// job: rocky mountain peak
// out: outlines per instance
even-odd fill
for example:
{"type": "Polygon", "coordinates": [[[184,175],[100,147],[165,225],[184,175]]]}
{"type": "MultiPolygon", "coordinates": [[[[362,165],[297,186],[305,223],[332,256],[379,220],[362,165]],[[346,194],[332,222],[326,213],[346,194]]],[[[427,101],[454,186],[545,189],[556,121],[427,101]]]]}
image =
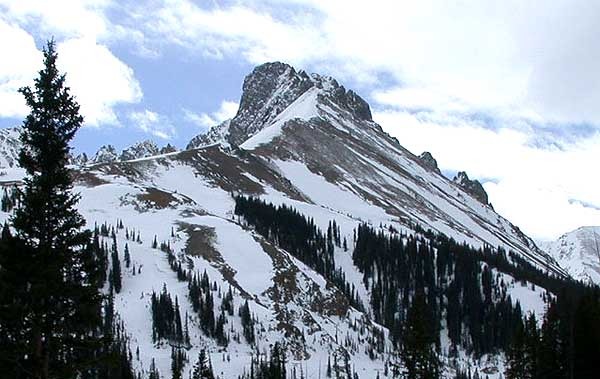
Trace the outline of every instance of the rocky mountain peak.
{"type": "Polygon", "coordinates": [[[432,155],[430,152],[426,151],[419,155],[419,159],[420,159],[424,166],[440,174],[441,174],[441,171],[440,171],[436,160],[432,155]]]}
{"type": "Polygon", "coordinates": [[[118,160],[119,156],[114,146],[110,145],[103,145],[96,153],[92,161],[94,163],[109,163],[118,160]]]}
{"type": "Polygon", "coordinates": [[[205,134],[201,134],[196,136],[191,139],[186,148],[187,150],[192,149],[199,148],[215,144],[217,143],[228,144],[229,128],[231,120],[226,120],[220,124],[211,128],[205,134]]]}
{"type": "Polygon", "coordinates": [[[159,148],[155,142],[151,140],[143,140],[145,141],[138,142],[125,149],[119,154],[114,146],[110,145],[103,145],[97,152],[94,157],[90,159],[84,154],[72,159],[72,163],[78,165],[83,165],[89,163],[95,164],[116,162],[117,161],[126,161],[150,157],[162,154],[166,154],[176,152],[177,148],[170,144],[168,144],[159,149],[159,148]]]}
{"type": "Polygon", "coordinates": [[[277,62],[263,64],[257,67],[245,78],[242,89],[242,95],[239,109],[231,124],[229,141],[235,145],[239,145],[271,121],[293,102],[314,85],[310,77],[305,72],[298,72],[292,67],[286,64],[277,62]]]}
{"type": "Polygon", "coordinates": [[[308,91],[314,88],[318,91],[318,97],[319,101],[329,100],[341,108],[349,112],[358,119],[366,121],[372,121],[371,111],[367,102],[351,90],[347,90],[333,78],[314,74],[308,74],[302,70],[297,70],[287,64],[279,62],[270,62],[256,67],[244,80],[239,110],[227,127],[228,131],[227,141],[234,145],[239,145],[273,121],[288,107],[308,91]]]}
{"type": "Polygon", "coordinates": [[[453,181],[465,191],[471,195],[477,200],[483,204],[488,205],[489,203],[488,195],[482,185],[478,180],[472,180],[468,177],[467,173],[463,171],[459,171],[453,179],[453,181]]]}
{"type": "Polygon", "coordinates": [[[352,90],[346,90],[343,86],[338,84],[336,80],[329,77],[322,77],[317,75],[313,75],[314,78],[318,78],[318,85],[326,84],[325,88],[325,96],[330,98],[335,103],[343,109],[349,111],[352,115],[360,120],[373,122],[369,104],[352,90]]]}
{"type": "Polygon", "coordinates": [[[85,152],[82,153],[75,156],[70,156],[70,164],[81,167],[81,166],[85,166],[89,161],[89,158],[85,152]]]}
{"type": "Polygon", "coordinates": [[[146,140],[137,143],[122,151],[119,159],[123,161],[143,158],[151,156],[158,155],[160,151],[156,143],[150,140],[146,140]]]}
{"type": "Polygon", "coordinates": [[[169,143],[166,144],[168,145],[163,146],[160,150],[160,154],[165,154],[172,153],[177,151],[177,148],[169,143]]]}

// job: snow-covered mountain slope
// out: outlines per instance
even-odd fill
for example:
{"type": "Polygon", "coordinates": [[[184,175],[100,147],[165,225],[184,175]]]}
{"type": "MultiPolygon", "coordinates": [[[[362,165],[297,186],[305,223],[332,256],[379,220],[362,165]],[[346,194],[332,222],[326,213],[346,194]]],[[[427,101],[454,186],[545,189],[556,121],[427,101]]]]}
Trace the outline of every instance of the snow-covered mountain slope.
{"type": "Polygon", "coordinates": [[[489,245],[515,251],[542,268],[561,274],[565,273],[552,258],[543,252],[515,226],[466,191],[463,185],[451,182],[404,148],[372,121],[368,104],[353,92],[347,90],[333,79],[307,74],[280,63],[270,63],[258,67],[244,80],[244,92],[238,113],[230,122],[226,139],[233,145],[260,159],[292,183],[301,194],[313,203],[374,224],[393,223],[400,227],[411,229],[417,224],[476,246],[489,245]]]}
{"type": "Polygon", "coordinates": [[[560,265],[575,279],[593,283],[600,284],[600,227],[596,226],[588,226],[579,228],[563,235],[556,240],[551,242],[541,243],[541,247],[557,260],[560,265]]]}
{"type": "MultiPolygon", "coordinates": [[[[410,153],[372,121],[368,103],[330,78],[298,71],[280,62],[259,66],[245,79],[240,109],[232,120],[216,128],[208,137],[195,139],[188,150],[120,162],[114,147],[96,155],[95,163],[75,170],[76,190],[82,194],[79,207],[89,226],[106,224],[115,227],[119,252],[127,242],[134,268],[123,269],[123,289],[114,300],[134,352],[137,346],[141,350],[134,363],[139,372],[147,372],[153,357],[162,375],[169,375],[171,350],[168,344],[153,343],[150,295],[166,286],[179,303],[190,324],[191,349],[183,377],[187,377],[200,348],[207,347],[216,373],[222,378],[234,378],[250,367],[251,354],[264,353],[276,340],[288,342],[290,367],[302,367],[306,378],[323,377],[329,360],[342,365],[347,359],[361,378],[384,378],[384,367],[398,363],[385,329],[373,321],[369,303],[369,291],[352,259],[352,243],[357,225],[368,223],[382,232],[394,229],[410,235],[421,229],[436,231],[476,247],[491,246],[513,251],[538,267],[560,276],[564,272],[553,258],[543,252],[515,226],[442,175],[428,163],[410,153]],[[352,306],[344,294],[325,278],[287,252],[263,238],[234,213],[234,194],[254,195],[276,204],[287,204],[308,217],[323,231],[333,219],[340,228],[341,237],[351,242],[348,250],[335,246],[334,260],[365,305],[364,312],[352,306]],[[180,264],[199,276],[206,270],[211,282],[216,282],[214,312],[220,314],[221,297],[231,286],[236,310],[247,300],[257,325],[257,341],[254,348],[244,341],[238,313],[227,317],[227,330],[231,338],[228,347],[222,347],[199,331],[199,319],[190,306],[187,283],[178,280],[165,252],[153,247],[153,241],[168,243],[180,264]],[[139,243],[134,241],[130,233],[141,236],[139,243]],[[123,220],[124,229],[117,228],[117,220],[123,220]],[[368,349],[375,344],[381,347],[375,352],[368,349]]],[[[545,290],[525,282],[521,283],[503,273],[495,272],[497,282],[502,281],[513,302],[519,302],[525,312],[543,313],[545,290]]],[[[499,378],[503,368],[498,356],[485,358],[472,364],[488,373],[490,378],[499,378]]],[[[459,351],[456,363],[464,368],[473,359],[459,351]]],[[[444,358],[446,377],[455,374],[448,358],[444,358]]],[[[0,211],[0,222],[9,216],[0,211]]]]}
{"type": "MultiPolygon", "coordinates": [[[[152,344],[152,327],[149,301],[152,291],[160,292],[164,284],[173,295],[178,295],[182,314],[189,314],[192,348],[186,353],[193,359],[201,348],[209,348],[215,372],[223,378],[235,377],[250,367],[250,359],[255,350],[242,339],[238,342],[234,338],[225,349],[202,334],[187,298],[187,284],[178,281],[176,273],[170,269],[165,253],[152,247],[152,240],[168,241],[182,263],[198,274],[205,272],[224,290],[233,287],[235,310],[248,299],[252,313],[259,323],[257,336],[259,352],[277,341],[286,341],[290,354],[290,363],[303,365],[306,377],[317,377],[320,369],[324,373],[329,356],[341,362],[346,355],[366,378],[382,368],[389,355],[382,352],[371,359],[360,344],[374,337],[374,329],[385,336],[386,330],[371,321],[366,314],[350,307],[343,295],[326,280],[285,251],[279,249],[248,228],[232,215],[234,204],[228,190],[234,186],[250,193],[269,192],[293,202],[320,221],[321,226],[332,218],[344,219],[344,232],[349,236],[356,221],[315,205],[291,199],[301,197],[286,188],[288,184],[274,172],[259,167],[249,169],[255,162],[251,159],[234,161],[215,147],[204,151],[190,151],[163,158],[101,165],[82,172],[78,178],[76,189],[83,195],[79,207],[89,223],[116,225],[116,220],[124,220],[126,229],[140,232],[142,243],[135,243],[124,238],[125,231],[117,229],[119,249],[128,243],[133,265],[142,271],[135,273],[124,271],[123,291],[115,297],[116,308],[131,338],[132,346],[140,348],[140,358],[136,363],[138,371],[147,370],[153,357],[162,375],[168,374],[170,369],[170,346],[152,344]],[[214,170],[214,163],[221,164],[227,174],[227,180],[214,170]],[[260,183],[258,177],[275,185],[277,189],[260,183]],[[345,346],[346,341],[354,341],[355,347],[345,346]]],[[[243,333],[238,317],[229,318],[227,327],[231,336],[243,333]]],[[[386,351],[391,348],[389,340],[383,340],[386,351]]],[[[215,303],[215,314],[220,314],[219,303],[215,303]]],[[[188,376],[191,364],[186,367],[184,378],[188,376]]],[[[340,255],[344,254],[348,262],[348,252],[336,251],[340,255]]]]}
{"type": "Polygon", "coordinates": [[[8,168],[15,168],[18,164],[18,156],[21,145],[19,138],[20,128],[7,128],[3,129],[0,129],[0,170],[8,168]]]}
{"type": "Polygon", "coordinates": [[[20,133],[20,127],[16,127],[14,128],[10,128],[0,129],[0,182],[10,183],[23,177],[25,171],[19,167],[18,162],[19,151],[22,145],[19,137],[20,133]]]}
{"type": "MultiPolygon", "coordinates": [[[[152,291],[160,291],[165,283],[171,293],[178,296],[183,313],[188,313],[192,332],[189,357],[195,357],[200,348],[209,348],[215,370],[223,378],[234,377],[250,367],[250,359],[253,349],[246,342],[232,340],[227,348],[221,347],[199,331],[199,322],[187,301],[187,287],[169,267],[165,253],[152,247],[152,240],[168,241],[179,261],[197,273],[207,272],[211,281],[216,281],[221,291],[233,287],[235,310],[246,300],[259,323],[258,346],[264,348],[277,341],[285,340],[290,351],[290,364],[304,366],[306,378],[315,378],[325,370],[328,359],[341,361],[347,357],[361,378],[375,378],[385,365],[397,363],[397,357],[390,353],[391,346],[388,338],[383,340],[384,351],[371,357],[366,346],[381,334],[385,337],[389,331],[372,321],[368,314],[351,307],[343,295],[324,278],[288,253],[272,245],[234,216],[231,191],[258,195],[276,202],[288,204],[314,219],[323,231],[331,220],[335,220],[344,238],[351,242],[354,229],[362,220],[379,217],[397,225],[383,210],[363,202],[347,213],[318,203],[346,193],[324,179],[318,179],[305,172],[308,184],[315,187],[307,196],[282,175],[283,170],[245,152],[231,153],[217,146],[187,151],[159,158],[105,164],[85,169],[78,176],[76,189],[83,196],[79,208],[90,225],[94,223],[116,225],[116,220],[124,220],[125,228],[140,233],[142,242],[138,244],[124,238],[124,230],[117,230],[119,247],[129,244],[133,265],[142,271],[135,274],[124,272],[123,291],[114,298],[117,309],[134,346],[140,348],[140,358],[136,363],[138,370],[147,370],[153,357],[161,373],[168,373],[170,365],[170,346],[152,344],[149,298],[152,291]]],[[[498,272],[497,277],[507,283],[507,291],[527,312],[532,311],[541,316],[544,310],[544,290],[512,279],[498,272]]],[[[364,287],[361,274],[352,263],[352,253],[336,246],[334,259],[363,300],[368,299],[369,290],[364,287]]],[[[490,367],[490,373],[502,371],[502,363],[487,357],[472,367],[490,367]]],[[[238,318],[228,320],[231,335],[242,333],[238,318]]],[[[465,368],[469,358],[462,354],[457,361],[465,368]]],[[[446,365],[447,376],[452,377],[452,368],[446,365]]],[[[340,203],[360,198],[339,198],[340,203]]],[[[215,314],[221,311],[215,303],[215,314]]]]}

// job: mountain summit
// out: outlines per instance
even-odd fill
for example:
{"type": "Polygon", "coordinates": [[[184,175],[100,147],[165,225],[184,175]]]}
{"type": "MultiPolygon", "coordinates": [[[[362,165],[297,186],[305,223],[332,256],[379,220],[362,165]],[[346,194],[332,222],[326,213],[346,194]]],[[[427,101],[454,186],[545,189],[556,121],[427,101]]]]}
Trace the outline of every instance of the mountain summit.
{"type": "Polygon", "coordinates": [[[277,62],[257,66],[244,80],[239,109],[234,118],[214,128],[207,135],[196,137],[187,147],[192,148],[219,142],[225,142],[237,146],[242,144],[263,129],[276,121],[283,123],[289,118],[302,118],[307,119],[317,115],[316,103],[334,102],[338,107],[349,112],[358,119],[366,121],[373,121],[368,103],[351,90],[347,90],[334,79],[316,74],[308,74],[303,70],[298,71],[288,64],[277,62]]]}

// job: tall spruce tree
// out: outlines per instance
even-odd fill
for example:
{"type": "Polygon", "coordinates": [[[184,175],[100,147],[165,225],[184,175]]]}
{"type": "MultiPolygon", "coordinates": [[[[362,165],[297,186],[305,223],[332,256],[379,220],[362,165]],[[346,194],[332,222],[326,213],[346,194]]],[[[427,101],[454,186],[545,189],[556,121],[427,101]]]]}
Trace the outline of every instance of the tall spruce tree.
{"type": "Polygon", "coordinates": [[[212,369],[212,365],[210,361],[210,357],[205,349],[201,349],[199,353],[198,359],[194,367],[192,375],[192,379],[214,379],[214,374],[212,369]]]}
{"type": "Polygon", "coordinates": [[[512,337],[511,344],[506,355],[506,366],[505,375],[506,379],[519,379],[526,374],[527,366],[527,358],[525,354],[525,342],[526,344],[525,329],[523,323],[520,321],[516,324],[514,333],[512,337]]]}
{"type": "Polygon", "coordinates": [[[20,207],[16,209],[12,222],[17,235],[1,249],[0,334],[0,371],[10,377],[38,379],[76,377],[92,359],[98,346],[102,299],[94,279],[97,275],[85,271],[94,267],[93,249],[84,248],[90,241],[91,234],[80,230],[86,223],[75,207],[80,197],[72,192],[72,179],[67,166],[70,142],[84,121],[79,112],[79,106],[65,85],[65,75],[59,73],[56,66],[57,55],[54,42],[50,41],[44,49],[44,67],[35,80],[33,88],[25,87],[20,89],[31,112],[24,121],[20,139],[23,145],[19,155],[19,164],[27,173],[22,190],[20,207]]]}
{"type": "Polygon", "coordinates": [[[408,311],[401,356],[407,372],[407,376],[412,379],[435,379],[439,378],[439,361],[436,353],[434,349],[435,341],[431,328],[431,322],[427,316],[427,307],[424,294],[420,292],[414,296],[411,306],[408,311]]]}

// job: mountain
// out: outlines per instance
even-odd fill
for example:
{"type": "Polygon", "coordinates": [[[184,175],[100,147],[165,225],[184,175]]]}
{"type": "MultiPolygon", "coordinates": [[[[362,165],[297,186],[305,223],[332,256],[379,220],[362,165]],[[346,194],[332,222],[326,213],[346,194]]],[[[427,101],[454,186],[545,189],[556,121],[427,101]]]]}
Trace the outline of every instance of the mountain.
{"type": "Polygon", "coordinates": [[[110,145],[103,145],[96,153],[94,157],[92,158],[91,162],[96,163],[108,163],[113,162],[118,160],[119,156],[114,146],[110,145]]]}
{"type": "Polygon", "coordinates": [[[168,144],[164,146],[160,149],[159,154],[168,154],[173,153],[177,151],[177,148],[169,143],[166,143],[168,144]]]}
{"type": "MultiPolygon", "coordinates": [[[[487,195],[479,182],[469,180],[466,173],[460,173],[453,184],[400,145],[398,141],[383,131],[372,119],[368,104],[351,90],[347,90],[333,79],[303,72],[281,63],[270,63],[258,67],[245,79],[240,109],[230,122],[223,140],[269,162],[269,166],[285,177],[309,201],[345,214],[360,214],[362,218],[377,224],[398,221],[405,227],[416,224],[469,243],[475,246],[501,246],[523,254],[540,266],[562,274],[560,267],[516,227],[493,211],[487,204],[487,195]]],[[[215,129],[223,130],[223,124],[215,129]]]]}
{"type": "Polygon", "coordinates": [[[79,167],[84,166],[90,161],[89,158],[85,152],[75,156],[71,156],[70,163],[74,165],[79,167]]]}
{"type": "Polygon", "coordinates": [[[198,135],[191,139],[186,148],[187,150],[199,148],[209,146],[215,144],[224,144],[224,146],[229,146],[229,128],[231,120],[226,120],[220,124],[210,129],[207,133],[198,135]]]}
{"type": "Polygon", "coordinates": [[[588,226],[578,228],[561,236],[555,241],[543,243],[542,248],[555,258],[558,263],[575,279],[597,284],[600,284],[600,227],[596,226],[588,226]]]}
{"type": "MultiPolygon", "coordinates": [[[[170,373],[172,340],[156,338],[151,308],[153,293],[167,291],[176,302],[190,333],[186,378],[200,349],[207,348],[216,374],[223,378],[233,378],[250,370],[252,357],[265,352],[277,341],[286,341],[289,367],[302,368],[304,377],[317,379],[330,365],[339,377],[386,378],[400,365],[396,347],[406,309],[419,278],[428,282],[427,295],[440,297],[440,307],[471,295],[476,305],[464,302],[462,312],[483,307],[483,295],[490,313],[501,319],[507,309],[535,313],[540,320],[552,295],[538,278],[564,278],[566,273],[555,260],[465,186],[466,180],[454,182],[444,177],[428,157],[413,155],[372,120],[368,102],[330,77],[307,73],[282,63],[269,63],[257,67],[245,78],[239,111],[232,119],[210,130],[206,135],[193,138],[186,150],[158,156],[156,145],[143,143],[119,156],[113,146],[104,146],[87,166],[75,170],[76,190],[82,195],[78,207],[90,227],[97,225],[108,245],[114,240],[122,260],[126,244],[131,264],[122,264],[122,290],[114,295],[114,305],[136,357],[132,364],[137,371],[147,373],[153,359],[162,375],[170,373]],[[399,252],[373,264],[372,259],[392,245],[406,250],[414,258],[400,265],[399,252]],[[456,289],[455,278],[464,274],[470,290],[456,289]],[[391,266],[401,270],[411,264],[415,272],[394,276],[391,266]],[[439,267],[437,280],[433,267],[439,267]]],[[[458,369],[483,372],[491,378],[500,378],[503,368],[502,354],[491,353],[496,346],[486,346],[482,327],[468,328],[466,315],[463,332],[451,333],[438,313],[444,377],[454,377],[458,369]]],[[[9,218],[9,212],[0,212],[0,222],[9,218]]]]}
{"type": "Polygon", "coordinates": [[[22,178],[25,172],[18,164],[19,151],[22,145],[19,137],[20,135],[20,127],[15,127],[13,128],[8,128],[0,129],[0,182],[13,184],[12,183],[22,178]]]}
{"type": "Polygon", "coordinates": [[[438,166],[437,160],[433,157],[431,153],[426,151],[419,155],[419,158],[424,165],[431,170],[439,174],[441,174],[441,172],[438,166]]]}
{"type": "Polygon", "coordinates": [[[460,170],[454,178],[453,181],[458,185],[466,192],[485,205],[489,204],[488,196],[486,192],[481,184],[478,180],[470,180],[466,172],[460,170]]]}
{"type": "Polygon", "coordinates": [[[161,152],[158,147],[154,142],[149,140],[145,140],[137,143],[123,150],[119,158],[122,162],[123,161],[138,159],[157,155],[161,152]]]}
{"type": "Polygon", "coordinates": [[[83,154],[77,157],[73,160],[74,164],[82,165],[85,164],[92,164],[109,163],[119,161],[127,161],[172,153],[178,151],[173,145],[168,144],[159,149],[156,143],[150,140],[145,140],[136,143],[126,148],[119,154],[114,146],[110,145],[104,145],[98,150],[92,159],[89,159],[83,154]]]}
{"type": "Polygon", "coordinates": [[[0,129],[0,170],[8,168],[13,168],[18,166],[18,152],[20,148],[21,144],[20,139],[19,141],[20,128],[7,128],[3,129],[0,129]]]}

